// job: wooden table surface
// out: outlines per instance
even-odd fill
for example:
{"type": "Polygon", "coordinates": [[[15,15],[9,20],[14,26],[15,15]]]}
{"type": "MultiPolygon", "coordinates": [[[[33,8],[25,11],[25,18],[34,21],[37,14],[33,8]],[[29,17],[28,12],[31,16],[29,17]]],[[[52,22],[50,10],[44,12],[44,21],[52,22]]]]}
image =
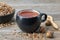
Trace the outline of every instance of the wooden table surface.
{"type": "MultiPolygon", "coordinates": [[[[38,33],[28,33],[22,32],[19,28],[16,23],[13,25],[8,26],[10,27],[4,27],[0,29],[0,40],[60,40],[60,31],[57,31],[52,28],[54,27],[47,26],[50,28],[47,30],[51,30],[54,31],[54,38],[48,38],[47,39],[46,34],[38,33]]],[[[58,25],[60,28],[60,21],[55,21],[58,25]]],[[[41,25],[46,25],[44,23],[41,25]]]]}

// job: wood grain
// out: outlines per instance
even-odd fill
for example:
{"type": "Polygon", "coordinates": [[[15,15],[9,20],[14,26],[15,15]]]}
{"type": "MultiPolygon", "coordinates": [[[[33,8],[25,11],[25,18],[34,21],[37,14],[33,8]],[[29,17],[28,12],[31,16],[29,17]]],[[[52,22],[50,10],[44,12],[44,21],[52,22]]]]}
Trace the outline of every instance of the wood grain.
{"type": "MultiPolygon", "coordinates": [[[[57,31],[51,29],[53,28],[52,26],[49,30],[55,31],[54,32],[54,38],[51,39],[46,37],[46,35],[41,33],[25,33],[21,31],[18,27],[16,23],[15,24],[10,26],[11,27],[5,27],[0,29],[0,40],[60,40],[60,31],[57,31]],[[3,30],[3,31],[2,32],[2,30],[3,30]],[[7,30],[8,30],[8,31],[7,32],[7,30]]],[[[58,25],[60,28],[60,21],[55,21],[58,25]]]]}

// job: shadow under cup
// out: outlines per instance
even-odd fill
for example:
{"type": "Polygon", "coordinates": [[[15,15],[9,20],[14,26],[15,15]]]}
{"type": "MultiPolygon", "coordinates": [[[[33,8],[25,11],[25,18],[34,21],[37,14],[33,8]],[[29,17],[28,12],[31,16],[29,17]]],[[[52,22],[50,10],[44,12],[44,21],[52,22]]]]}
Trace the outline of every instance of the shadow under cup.
{"type": "Polygon", "coordinates": [[[37,12],[37,11],[30,9],[24,9],[26,10],[19,11],[16,16],[16,20],[17,24],[21,30],[28,33],[32,33],[36,31],[40,26],[41,22],[44,22],[46,20],[47,16],[46,14],[37,12]],[[42,21],[42,17],[44,14],[44,19],[42,21]]]}

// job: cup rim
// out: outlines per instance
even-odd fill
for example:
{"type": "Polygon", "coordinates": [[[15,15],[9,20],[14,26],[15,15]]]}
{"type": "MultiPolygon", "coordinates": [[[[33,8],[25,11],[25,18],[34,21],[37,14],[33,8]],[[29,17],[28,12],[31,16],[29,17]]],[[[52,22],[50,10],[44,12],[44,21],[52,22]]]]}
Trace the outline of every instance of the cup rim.
{"type": "MultiPolygon", "coordinates": [[[[26,9],[22,10],[17,12],[19,13],[17,13],[19,17],[23,18],[27,18],[29,17],[24,17],[20,15],[19,14],[25,11],[29,11],[38,13],[39,15],[41,14],[37,11],[33,9],[26,9]]],[[[34,18],[34,17],[30,17],[33,18],[34,18]]],[[[34,16],[36,17],[38,16],[34,16]]]]}

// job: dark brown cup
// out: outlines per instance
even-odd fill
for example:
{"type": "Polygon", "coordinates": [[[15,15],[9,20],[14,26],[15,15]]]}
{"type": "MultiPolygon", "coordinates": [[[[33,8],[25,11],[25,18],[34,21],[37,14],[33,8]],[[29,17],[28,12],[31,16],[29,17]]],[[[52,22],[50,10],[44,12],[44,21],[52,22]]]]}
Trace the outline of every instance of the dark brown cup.
{"type": "Polygon", "coordinates": [[[18,12],[16,16],[16,20],[17,24],[21,30],[28,33],[32,33],[36,31],[40,26],[40,24],[46,20],[47,19],[47,15],[44,13],[39,13],[38,11],[30,9],[24,9],[26,10],[22,10],[18,12]],[[21,16],[18,14],[24,12],[22,11],[26,11],[35,12],[39,14],[39,15],[35,17],[27,18],[21,16]],[[44,14],[44,19],[42,19],[42,17],[44,14]]]}

